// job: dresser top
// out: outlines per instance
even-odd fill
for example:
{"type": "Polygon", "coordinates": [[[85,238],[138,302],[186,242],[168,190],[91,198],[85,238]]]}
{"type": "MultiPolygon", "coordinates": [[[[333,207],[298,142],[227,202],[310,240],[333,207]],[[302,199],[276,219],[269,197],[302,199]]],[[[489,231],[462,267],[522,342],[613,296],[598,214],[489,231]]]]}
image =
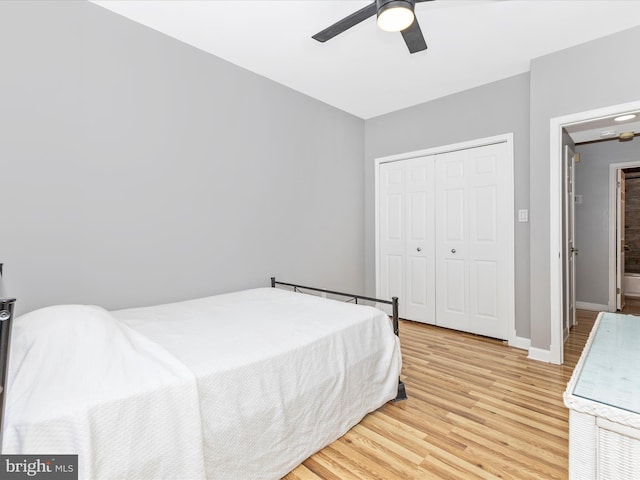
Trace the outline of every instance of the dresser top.
{"type": "Polygon", "coordinates": [[[603,313],[596,324],[592,342],[582,354],[585,358],[572,395],[640,414],[640,317],[636,316],[608,313],[603,313]]]}

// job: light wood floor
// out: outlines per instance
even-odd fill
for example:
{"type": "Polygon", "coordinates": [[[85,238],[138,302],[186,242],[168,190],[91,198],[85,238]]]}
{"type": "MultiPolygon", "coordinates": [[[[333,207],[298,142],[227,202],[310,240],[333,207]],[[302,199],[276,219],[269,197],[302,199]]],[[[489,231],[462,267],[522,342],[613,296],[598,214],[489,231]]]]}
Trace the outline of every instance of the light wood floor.
{"type": "Polygon", "coordinates": [[[528,360],[526,351],[509,347],[499,341],[402,320],[400,328],[403,357],[403,377],[409,398],[403,402],[389,403],[366,417],[343,437],[314,455],[286,476],[286,480],[307,479],[363,480],[456,479],[567,479],[568,431],[568,410],[564,407],[562,395],[595,320],[596,312],[578,311],[578,321],[565,345],[565,364],[561,366],[528,360]]]}
{"type": "Polygon", "coordinates": [[[637,315],[640,314],[640,298],[636,297],[631,297],[627,296],[625,300],[625,306],[620,313],[637,315]]]}

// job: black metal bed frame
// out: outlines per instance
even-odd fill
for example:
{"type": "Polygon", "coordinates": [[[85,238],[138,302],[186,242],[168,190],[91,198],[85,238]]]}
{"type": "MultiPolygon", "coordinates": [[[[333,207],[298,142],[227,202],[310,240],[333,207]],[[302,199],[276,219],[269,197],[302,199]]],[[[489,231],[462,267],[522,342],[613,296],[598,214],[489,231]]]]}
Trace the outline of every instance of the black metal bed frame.
{"type": "MultiPolygon", "coordinates": [[[[366,296],[329,290],[325,289],[277,281],[275,277],[271,277],[271,287],[274,288],[278,285],[288,287],[292,287],[294,292],[298,292],[305,293],[301,290],[308,290],[332,295],[336,295],[353,299],[356,304],[361,300],[379,303],[392,305],[392,316],[391,316],[394,334],[399,337],[399,320],[398,297],[394,297],[390,300],[384,300],[366,296]]],[[[393,402],[407,399],[406,389],[404,384],[399,377],[397,395],[393,402]]]]}
{"type": "MultiPolygon", "coordinates": [[[[0,298],[0,453],[2,453],[2,446],[4,419],[6,392],[10,341],[13,315],[16,299],[12,298],[0,298]]],[[[0,278],[2,275],[2,268],[3,264],[0,263],[0,278]]]]}
{"type": "MultiPolygon", "coordinates": [[[[0,298],[0,454],[2,451],[2,446],[6,393],[8,370],[8,365],[12,324],[16,298],[0,298]]],[[[359,295],[300,285],[276,281],[275,277],[271,277],[271,285],[274,289],[277,285],[291,287],[297,292],[301,290],[306,290],[347,297],[354,300],[356,304],[361,300],[374,302],[392,305],[392,318],[393,328],[395,335],[399,336],[398,298],[394,297],[390,300],[385,300],[359,295]]],[[[407,397],[404,383],[399,378],[397,395],[394,401],[405,400],[407,397]]],[[[3,264],[0,263],[0,278],[2,275],[2,268],[3,264]]]]}

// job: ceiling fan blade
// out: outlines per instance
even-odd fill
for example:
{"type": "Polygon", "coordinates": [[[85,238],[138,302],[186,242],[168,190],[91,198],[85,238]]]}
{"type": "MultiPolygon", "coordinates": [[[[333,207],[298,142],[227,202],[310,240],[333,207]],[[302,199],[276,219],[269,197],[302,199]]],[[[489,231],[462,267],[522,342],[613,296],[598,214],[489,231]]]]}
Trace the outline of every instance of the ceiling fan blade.
{"type": "Polygon", "coordinates": [[[432,0],[414,0],[416,4],[417,3],[420,3],[430,1],[434,1],[432,0]]]}
{"type": "Polygon", "coordinates": [[[366,6],[318,33],[312,36],[312,38],[320,42],[325,42],[330,39],[354,26],[368,18],[376,14],[377,11],[376,6],[376,1],[366,6]]]}
{"type": "Polygon", "coordinates": [[[428,49],[427,48],[427,45],[419,25],[417,17],[412,24],[407,28],[401,32],[405,42],[411,54],[428,49]]]}

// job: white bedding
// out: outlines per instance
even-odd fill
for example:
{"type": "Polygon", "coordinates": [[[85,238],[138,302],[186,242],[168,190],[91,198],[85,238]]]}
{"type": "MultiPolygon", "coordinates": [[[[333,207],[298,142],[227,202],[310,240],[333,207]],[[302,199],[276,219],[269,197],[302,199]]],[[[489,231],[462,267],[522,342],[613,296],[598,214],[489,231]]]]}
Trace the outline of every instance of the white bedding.
{"type": "Polygon", "coordinates": [[[98,307],[75,305],[47,307],[14,319],[10,357],[3,448],[4,454],[79,454],[79,479],[204,478],[204,467],[196,382],[192,373],[168,352],[132,329],[114,319],[108,312],[98,307]]]}
{"type": "MultiPolygon", "coordinates": [[[[104,351],[96,365],[105,372],[122,372],[124,376],[107,375],[110,387],[104,388],[94,381],[90,389],[100,393],[66,407],[55,407],[52,414],[39,418],[52,405],[64,404],[68,394],[47,381],[45,388],[33,369],[39,363],[19,360],[23,347],[12,345],[11,375],[16,377],[10,385],[5,437],[5,452],[39,449],[64,448],[57,453],[79,453],[85,478],[278,479],[319,449],[343,435],[365,415],[395,397],[401,365],[399,346],[387,316],[375,308],[355,305],[269,288],[264,288],[160,306],[117,311],[107,315],[123,338],[113,345],[130,356],[141,355],[148,360],[145,374],[136,373],[132,367],[112,365],[114,351],[104,351]],[[135,458],[126,449],[144,440],[164,453],[170,449],[179,466],[132,470],[146,457],[135,458]],[[103,462],[94,461],[115,449],[122,468],[114,472],[103,462]],[[36,396],[27,389],[36,382],[39,395],[24,412],[22,398],[36,396]],[[133,411],[126,422],[118,418],[122,411],[133,411]],[[162,417],[160,430],[153,422],[162,417]],[[109,401],[101,402],[99,397],[107,395],[109,401]],[[160,407],[150,406],[160,398],[160,407]],[[162,408],[173,411],[166,416],[162,408]]],[[[88,391],[76,379],[94,377],[96,366],[80,360],[90,352],[81,351],[51,363],[50,375],[66,377],[74,396],[82,397],[88,391]],[[59,369],[71,361],[78,362],[76,367],[59,369]]],[[[16,319],[16,338],[32,327],[22,317],[16,319]]],[[[111,331],[96,335],[114,337],[111,331]]],[[[75,342],[84,345],[82,335],[75,342]]]]}

